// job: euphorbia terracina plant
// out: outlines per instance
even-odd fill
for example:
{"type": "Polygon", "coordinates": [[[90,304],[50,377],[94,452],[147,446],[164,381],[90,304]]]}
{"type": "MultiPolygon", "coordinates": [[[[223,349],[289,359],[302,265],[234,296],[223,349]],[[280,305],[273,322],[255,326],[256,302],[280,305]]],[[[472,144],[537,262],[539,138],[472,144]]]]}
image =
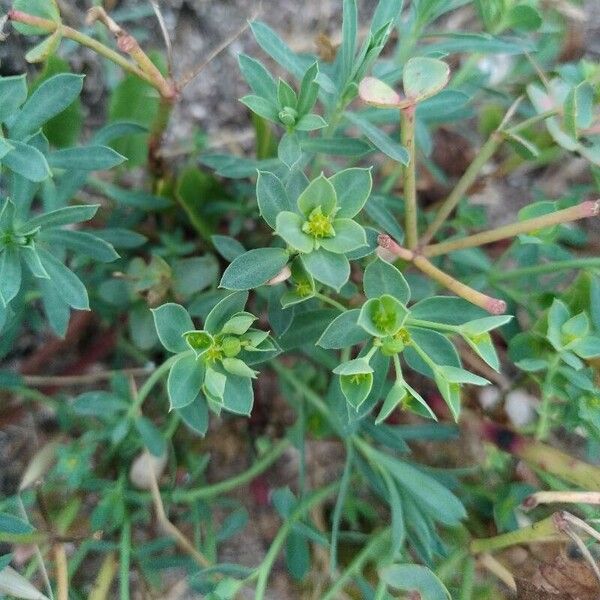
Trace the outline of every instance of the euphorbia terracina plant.
{"type": "Polygon", "coordinates": [[[166,569],[179,569],[193,593],[212,600],[282,598],[270,584],[280,557],[284,557],[290,597],[441,600],[532,596],[502,548],[554,539],[572,540],[597,586],[593,543],[599,540],[600,469],[592,464],[600,443],[600,258],[589,253],[599,242],[579,221],[596,218],[600,210],[600,65],[591,59],[563,62],[572,3],[514,0],[380,0],[370,18],[359,14],[356,0],[341,0],[341,44],[321,39],[320,55],[294,52],[268,25],[255,19],[248,24],[261,55],[237,57],[248,91],[239,105],[254,126],[255,145],[248,156],[211,153],[196,134],[186,160],[172,161],[164,140],[175,104],[204,65],[189,74],[177,73],[160,1],[112,12],[93,6],[86,26],[62,15],[55,0],[15,0],[5,19],[5,35],[34,38],[24,59],[41,67],[0,77],[0,355],[1,417],[22,418],[21,403],[51,419],[60,436],[43,435],[16,485],[0,501],[0,596],[41,599],[168,597],[166,569]],[[88,80],[70,72],[69,59],[83,47],[101,57],[96,85],[103,88],[108,122],[96,132],[82,134],[82,89],[88,80]],[[262,556],[235,556],[229,538],[246,536],[249,512],[257,510],[265,502],[279,526],[262,556]],[[508,224],[492,227],[476,197],[510,189],[501,182],[515,171],[528,178],[528,191],[515,204],[512,191],[499,200],[508,224]],[[576,155],[586,163],[581,181],[563,194],[544,194],[543,178],[576,155]],[[233,437],[235,476],[206,473],[218,438],[233,437]],[[140,20],[155,13],[167,46],[166,57],[139,45],[140,20]],[[534,413],[511,430],[501,402],[513,394],[532,402],[534,413]],[[284,454],[295,459],[292,471],[269,479],[267,472],[284,454]],[[481,389],[499,404],[487,411],[476,400],[481,389]],[[314,455],[330,464],[326,477],[319,475],[314,455]],[[578,457],[558,448],[567,434],[578,457]],[[465,455],[478,438],[490,443],[472,455],[465,455]],[[570,503],[569,512],[547,509],[552,502],[570,503]],[[441,148],[448,140],[474,152],[441,148]],[[448,23],[465,23],[463,30],[448,31],[448,23]],[[527,465],[517,472],[511,455],[527,465]]]}

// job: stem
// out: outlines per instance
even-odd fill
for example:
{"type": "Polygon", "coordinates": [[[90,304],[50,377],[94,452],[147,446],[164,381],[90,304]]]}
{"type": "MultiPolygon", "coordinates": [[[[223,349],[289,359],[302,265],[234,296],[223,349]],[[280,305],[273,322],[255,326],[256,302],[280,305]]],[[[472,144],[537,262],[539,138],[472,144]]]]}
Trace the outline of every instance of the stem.
{"type": "Polygon", "coordinates": [[[321,293],[316,293],[314,297],[319,299],[323,302],[328,304],[341,311],[342,312],[346,312],[347,308],[339,302],[321,293]]]}
{"type": "Polygon", "coordinates": [[[417,253],[402,247],[389,236],[386,234],[380,234],[378,240],[380,246],[391,253],[404,260],[412,263],[424,273],[457,295],[495,315],[504,313],[506,309],[506,303],[502,300],[491,297],[476,290],[457,280],[435,266],[425,257],[417,253]]]}
{"type": "Polygon", "coordinates": [[[142,376],[150,374],[147,367],[105,371],[80,375],[66,376],[44,376],[26,375],[22,376],[22,380],[26,385],[43,387],[48,386],[60,386],[83,385],[111,379],[113,376],[121,374],[128,376],[142,376]]]}
{"type": "Polygon", "coordinates": [[[558,108],[554,108],[539,114],[533,116],[525,120],[520,123],[504,130],[504,132],[510,134],[514,134],[528,128],[533,125],[545,120],[551,117],[559,115],[562,111],[558,108]]]}
{"type": "Polygon", "coordinates": [[[532,494],[525,499],[522,504],[523,508],[530,510],[541,504],[549,504],[558,503],[600,505],[600,492],[574,491],[540,491],[532,494]]]}
{"type": "Polygon", "coordinates": [[[503,226],[462,238],[455,239],[424,247],[423,254],[428,257],[433,257],[445,254],[457,250],[480,246],[540,229],[585,218],[597,216],[600,212],[600,200],[583,202],[575,206],[552,213],[503,226]]]}
{"type": "Polygon", "coordinates": [[[337,426],[326,405],[318,394],[308,387],[304,382],[299,379],[287,368],[275,361],[272,361],[271,365],[281,378],[285,380],[298,392],[304,396],[315,409],[325,417],[334,430],[337,430],[337,426]]]}
{"type": "MultiPolygon", "coordinates": [[[[70,27],[54,21],[16,10],[10,10],[7,15],[9,20],[33,26],[48,34],[60,30],[61,36],[72,40],[83,46],[87,47],[121,67],[126,71],[135,75],[152,85],[163,97],[174,99],[175,91],[172,85],[168,83],[137,44],[138,53],[132,46],[125,44],[123,50],[131,53],[132,57],[138,64],[134,64],[118,53],[95,39],[70,27]]],[[[126,37],[133,39],[130,35],[126,37]]]]}
{"type": "Polygon", "coordinates": [[[175,502],[191,503],[203,499],[210,498],[227,493],[251,481],[256,477],[268,469],[285,451],[290,445],[289,439],[283,439],[276,444],[268,451],[247,470],[240,474],[215,484],[192,490],[175,490],[172,497],[175,502]]]}
{"type": "Polygon", "coordinates": [[[498,149],[502,142],[502,137],[495,131],[480,149],[478,154],[457,183],[453,190],[442,203],[437,213],[435,218],[426,231],[420,241],[420,246],[425,246],[434,236],[476,180],[478,175],[484,166],[498,149]]]}
{"type": "Polygon", "coordinates": [[[340,482],[340,488],[337,500],[334,509],[332,517],[332,527],[330,551],[330,573],[332,576],[336,573],[337,567],[337,555],[339,530],[341,522],[343,506],[345,500],[349,485],[353,462],[353,445],[345,439],[346,459],[342,476],[340,482]]]}
{"type": "Polygon", "coordinates": [[[528,277],[534,275],[539,275],[558,272],[557,271],[580,268],[582,269],[591,268],[600,268],[600,258],[594,257],[582,258],[569,259],[561,261],[553,262],[527,267],[501,271],[502,272],[491,273],[489,276],[490,281],[501,281],[509,279],[515,279],[521,277],[528,277]]]}
{"type": "Polygon", "coordinates": [[[458,326],[424,320],[418,319],[413,319],[409,317],[405,323],[409,326],[423,327],[425,328],[460,333],[460,327],[458,326]]]}
{"type": "Polygon", "coordinates": [[[556,476],[570,483],[589,491],[600,491],[600,467],[585,462],[541,442],[531,440],[506,427],[501,426],[489,421],[477,418],[472,413],[464,413],[467,418],[475,428],[478,435],[485,441],[492,443],[502,450],[511,454],[529,463],[538,469],[556,476]]]}
{"type": "Polygon", "coordinates": [[[561,513],[555,513],[549,517],[531,525],[517,530],[489,538],[479,539],[474,539],[470,545],[471,552],[476,553],[502,549],[510,546],[535,542],[553,542],[564,538],[563,530],[559,522],[561,513]]]}
{"type": "Polygon", "coordinates": [[[269,576],[275,561],[288,535],[297,521],[303,517],[312,507],[318,504],[334,493],[340,487],[340,482],[336,481],[306,497],[293,511],[283,523],[272,543],[263,561],[256,571],[257,575],[257,583],[255,596],[255,600],[264,600],[269,576]]]}
{"type": "Polygon", "coordinates": [[[413,249],[417,246],[418,236],[417,222],[418,212],[416,189],[416,163],[415,128],[415,106],[413,105],[401,111],[401,134],[402,144],[407,148],[409,155],[409,162],[404,171],[405,226],[406,242],[409,249],[413,249]]]}
{"type": "Polygon", "coordinates": [[[211,562],[200,552],[196,548],[187,538],[169,519],[166,513],[161,497],[157,479],[153,469],[151,467],[149,470],[152,497],[155,511],[159,525],[168,536],[172,538],[175,542],[183,551],[187,552],[200,568],[204,568],[211,566],[211,562]]]}
{"type": "Polygon", "coordinates": [[[118,567],[115,555],[115,553],[111,552],[106,555],[101,566],[89,596],[87,600],[105,600],[107,599],[118,567]]]}
{"type": "Polygon", "coordinates": [[[494,315],[498,315],[506,312],[506,303],[502,300],[491,297],[478,291],[455,279],[432,264],[428,259],[423,256],[415,256],[412,263],[432,279],[436,281],[457,295],[480,307],[494,315]]]}
{"type": "Polygon", "coordinates": [[[499,579],[510,589],[515,593],[517,590],[515,580],[511,572],[502,564],[489,553],[484,553],[479,558],[478,563],[499,579]]]}
{"type": "Polygon", "coordinates": [[[371,557],[374,554],[379,550],[381,545],[386,542],[390,534],[390,529],[386,528],[377,535],[373,537],[369,543],[364,548],[354,559],[347,568],[341,575],[336,582],[320,600],[334,600],[339,597],[339,594],[347,584],[356,574],[361,572],[364,566],[371,557]]]}
{"type": "Polygon", "coordinates": [[[131,523],[128,517],[123,522],[121,534],[120,547],[120,576],[119,580],[120,600],[129,600],[130,596],[129,584],[130,568],[131,538],[131,523]]]}
{"type": "Polygon", "coordinates": [[[536,429],[536,440],[544,440],[548,435],[550,427],[549,423],[551,403],[553,396],[551,384],[560,363],[560,355],[556,354],[554,357],[547,371],[542,388],[542,401],[539,412],[539,418],[536,429]]]}
{"type": "Polygon", "coordinates": [[[73,40],[83,46],[87,47],[121,67],[126,71],[135,75],[143,79],[149,83],[153,83],[147,75],[135,65],[112,49],[91,37],[72,28],[53,21],[15,10],[10,10],[7,16],[10,20],[30,25],[41,29],[46,33],[50,34],[59,29],[63,37],[73,40]]]}
{"type": "MultiPolygon", "coordinates": [[[[34,550],[37,562],[50,600],[54,600],[54,595],[48,574],[40,548],[38,544],[34,544],[34,550]]],[[[18,510],[22,518],[26,523],[30,523],[30,521],[22,499],[21,493],[19,492],[16,497],[18,510]]]]}
{"type": "Polygon", "coordinates": [[[58,543],[53,546],[53,550],[55,562],[56,574],[57,596],[56,595],[57,600],[68,600],[69,591],[68,568],[66,553],[64,544],[58,543]]]}
{"type": "Polygon", "coordinates": [[[467,557],[463,568],[462,581],[460,593],[460,600],[471,600],[473,596],[475,565],[475,560],[471,557],[467,557]]]}
{"type": "Polygon", "coordinates": [[[134,418],[139,411],[144,401],[153,388],[168,371],[171,367],[182,354],[175,354],[159,366],[144,383],[135,397],[128,413],[128,418],[134,418]]]}

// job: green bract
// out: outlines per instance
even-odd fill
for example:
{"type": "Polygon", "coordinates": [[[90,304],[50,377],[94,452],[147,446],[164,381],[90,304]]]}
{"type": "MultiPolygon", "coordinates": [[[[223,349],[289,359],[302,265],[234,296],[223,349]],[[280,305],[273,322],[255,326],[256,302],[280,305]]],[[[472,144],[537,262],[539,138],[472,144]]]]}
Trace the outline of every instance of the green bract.
{"type": "Polygon", "coordinates": [[[205,330],[196,330],[188,313],[181,305],[170,303],[161,306],[153,311],[154,321],[159,338],[165,348],[176,355],[172,360],[167,386],[171,409],[181,409],[193,403],[197,404],[207,403],[209,408],[218,414],[222,409],[237,414],[250,414],[253,402],[253,393],[251,381],[258,373],[249,366],[273,357],[279,352],[278,346],[268,333],[251,327],[257,317],[243,310],[248,297],[247,293],[242,292],[229,295],[219,302],[205,318],[205,330]]]}
{"type": "Polygon", "coordinates": [[[458,419],[460,408],[460,388],[461,384],[486,385],[488,381],[463,369],[457,352],[448,336],[456,335],[464,338],[475,351],[492,365],[497,365],[498,359],[490,339],[488,331],[509,321],[511,316],[483,317],[483,311],[469,309],[469,305],[454,298],[444,297],[433,297],[416,304],[410,309],[406,306],[411,296],[408,284],[399,269],[377,257],[365,269],[363,283],[367,299],[360,309],[345,311],[330,323],[317,342],[323,348],[350,348],[365,341],[358,358],[340,364],[332,371],[340,377],[340,389],[349,404],[356,412],[370,398],[378,368],[383,379],[389,368],[389,356],[394,360],[395,380],[384,401],[376,421],[384,421],[397,406],[428,418],[436,418],[432,410],[420,394],[406,382],[402,372],[400,358],[401,354],[411,369],[433,379],[455,419],[458,419]],[[462,309],[464,318],[458,317],[458,324],[445,323],[444,316],[447,303],[453,304],[454,312],[462,309]],[[383,358],[374,369],[378,355],[383,358]]]}
{"type": "Polygon", "coordinates": [[[298,253],[305,271],[314,279],[339,290],[349,277],[349,263],[347,255],[368,245],[365,229],[353,219],[362,209],[370,194],[372,183],[370,169],[351,168],[340,172],[328,179],[323,174],[305,185],[294,203],[281,181],[273,173],[259,172],[257,183],[257,200],[261,214],[265,220],[287,244],[291,252],[298,253]]]}

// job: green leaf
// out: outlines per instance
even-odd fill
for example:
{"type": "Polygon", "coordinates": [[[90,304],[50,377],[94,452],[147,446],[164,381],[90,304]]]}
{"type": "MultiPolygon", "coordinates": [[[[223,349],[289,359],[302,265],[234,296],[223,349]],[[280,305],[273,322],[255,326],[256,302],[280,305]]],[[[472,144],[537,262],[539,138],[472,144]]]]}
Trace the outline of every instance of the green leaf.
{"type": "Polygon", "coordinates": [[[341,46],[339,50],[340,70],[340,81],[342,86],[349,80],[352,71],[357,44],[358,22],[358,13],[356,0],[343,0],[342,40],[341,46]]]}
{"type": "Polygon", "coordinates": [[[49,154],[48,161],[51,167],[56,169],[79,170],[89,171],[109,169],[124,162],[126,158],[107,146],[82,146],[62,149],[49,154]]]}
{"type": "Polygon", "coordinates": [[[278,105],[280,109],[284,108],[288,108],[296,109],[297,105],[297,97],[295,92],[287,82],[280,78],[278,82],[277,91],[277,95],[278,105]]]}
{"type": "Polygon", "coordinates": [[[26,74],[12,76],[0,77],[0,122],[4,122],[8,117],[14,114],[27,98],[27,89],[26,74]]]}
{"type": "Polygon", "coordinates": [[[0,572],[0,593],[7,594],[11,597],[29,600],[50,600],[47,596],[43,594],[31,583],[25,577],[20,574],[10,566],[5,566],[0,572]]]}
{"type": "Polygon", "coordinates": [[[564,105],[564,125],[567,132],[574,138],[578,138],[581,130],[590,127],[594,118],[594,89],[588,82],[584,81],[571,89],[566,97],[564,105]]]}
{"type": "Polygon", "coordinates": [[[450,69],[447,63],[434,58],[424,57],[412,57],[405,65],[403,71],[403,83],[405,94],[415,102],[421,101],[436,94],[440,91],[447,85],[450,74],[450,69]]]}
{"type": "Polygon", "coordinates": [[[318,63],[316,61],[307,69],[302,79],[299,93],[297,110],[299,115],[302,116],[308,114],[313,108],[318,96],[319,87],[315,80],[319,73],[318,63]]]}
{"type": "Polygon", "coordinates": [[[364,228],[352,219],[342,218],[335,218],[332,225],[335,231],[335,236],[328,238],[326,237],[318,240],[320,245],[327,250],[339,254],[343,254],[367,246],[367,240],[364,228]]]}
{"type": "Polygon", "coordinates": [[[167,383],[167,387],[170,404],[170,410],[182,408],[193,402],[198,395],[204,380],[205,370],[203,361],[197,359],[195,355],[189,354],[183,354],[172,366],[169,372],[167,383]]]}
{"type": "Polygon", "coordinates": [[[48,279],[40,278],[37,283],[42,295],[42,301],[45,313],[51,328],[61,337],[65,336],[70,316],[70,312],[69,305],[62,299],[54,285],[48,279]]]}
{"type": "Polygon", "coordinates": [[[46,61],[49,57],[55,53],[59,46],[62,38],[62,34],[60,29],[56,29],[54,32],[33,48],[26,53],[25,58],[28,63],[40,63],[46,61]]]}
{"type": "MultiPolygon", "coordinates": [[[[47,121],[43,126],[42,130],[52,146],[61,147],[67,147],[75,144],[81,131],[83,118],[81,102],[78,96],[73,102],[60,113],[47,121]]],[[[44,67],[39,76],[33,83],[32,90],[36,89],[45,81],[57,74],[62,73],[70,73],[70,66],[68,62],[56,55],[51,55],[46,61],[44,67]]],[[[100,141],[96,141],[96,137],[102,134],[102,129],[94,135],[94,143],[104,143],[100,141]]]]}
{"type": "Polygon", "coordinates": [[[329,179],[336,191],[338,210],[336,217],[352,218],[360,212],[367,201],[372,189],[372,180],[371,169],[355,168],[350,168],[339,172],[334,175],[329,179]]]}
{"type": "Polygon", "coordinates": [[[387,395],[374,423],[378,425],[385,421],[392,412],[408,398],[408,391],[403,381],[399,380],[400,381],[395,381],[387,395]]]}
{"type": "Polygon", "coordinates": [[[434,296],[418,302],[411,307],[411,318],[439,323],[454,325],[462,325],[469,321],[489,316],[487,312],[467,301],[460,298],[449,296],[434,296]]]}
{"type": "Polygon", "coordinates": [[[384,479],[387,487],[389,498],[389,503],[391,514],[391,543],[390,556],[396,556],[401,549],[404,543],[406,534],[401,498],[396,484],[388,474],[384,479]]]}
{"type": "Polygon", "coordinates": [[[502,315],[498,316],[493,316],[480,318],[466,323],[460,327],[462,333],[468,336],[475,336],[499,327],[509,322],[513,319],[512,315],[502,315]]]}
{"type": "Polygon", "coordinates": [[[67,73],[61,73],[46,80],[34,91],[18,113],[10,128],[10,137],[21,139],[37,131],[49,120],[70,106],[79,95],[83,84],[83,76],[67,73]]]}
{"type": "Polygon", "coordinates": [[[209,423],[209,416],[207,403],[203,396],[200,393],[191,403],[184,407],[176,410],[185,424],[195,433],[203,437],[206,433],[209,423]]]}
{"type": "Polygon", "coordinates": [[[302,157],[302,152],[298,137],[295,133],[286,133],[280,140],[277,150],[278,159],[291,170],[294,170],[299,164],[302,157]]]}
{"type": "Polygon", "coordinates": [[[228,375],[223,396],[223,408],[228,411],[239,415],[249,416],[252,410],[253,402],[254,398],[252,384],[252,380],[248,377],[242,377],[234,375],[228,375]]]}
{"type": "Polygon", "coordinates": [[[339,291],[344,284],[348,281],[350,273],[350,265],[348,259],[342,254],[335,254],[324,249],[319,249],[306,254],[301,255],[302,262],[307,271],[318,281],[339,291]]]}
{"type": "Polygon", "coordinates": [[[176,353],[183,352],[189,348],[183,336],[187,332],[194,330],[194,326],[189,315],[183,306],[173,303],[166,303],[159,307],[152,310],[154,321],[158,336],[163,346],[171,352],[176,353]]]}
{"type": "Polygon", "coordinates": [[[381,568],[379,572],[381,579],[388,585],[393,588],[408,592],[417,592],[422,600],[451,600],[451,595],[443,584],[431,570],[424,566],[413,564],[395,564],[381,568]]]}
{"type": "Polygon", "coordinates": [[[238,54],[238,60],[240,69],[246,81],[256,96],[260,96],[275,104],[277,97],[277,86],[274,79],[261,62],[244,54],[238,54]]]}
{"type": "Polygon", "coordinates": [[[260,248],[251,250],[237,257],[227,268],[223,274],[220,284],[222,288],[233,290],[246,290],[258,287],[267,282],[281,271],[289,261],[289,254],[282,248],[260,248]]]}
{"type": "Polygon", "coordinates": [[[468,384],[473,385],[484,386],[490,384],[488,380],[459,367],[443,365],[438,367],[437,371],[448,381],[451,383],[468,384]]]}
{"type": "Polygon", "coordinates": [[[466,512],[460,500],[444,486],[431,476],[425,473],[403,461],[395,459],[388,455],[376,450],[372,450],[373,456],[379,465],[389,471],[390,475],[397,480],[403,490],[410,494],[419,505],[437,520],[447,525],[456,525],[466,516],[466,512]]]}
{"type": "Polygon", "coordinates": [[[245,248],[239,241],[232,237],[221,235],[213,235],[211,238],[212,243],[219,254],[229,262],[233,261],[237,257],[246,252],[245,248]]]}
{"type": "Polygon", "coordinates": [[[120,257],[111,244],[89,233],[82,231],[66,229],[50,229],[41,233],[40,236],[43,240],[51,244],[57,244],[99,261],[107,263],[112,262],[120,257]]]}
{"type": "Polygon", "coordinates": [[[561,332],[565,338],[570,339],[580,338],[586,336],[590,330],[590,322],[587,313],[583,312],[572,317],[562,325],[561,332]]]}
{"type": "Polygon", "coordinates": [[[283,211],[278,214],[276,219],[275,232],[279,236],[291,247],[295,250],[305,253],[310,253],[313,249],[315,244],[314,239],[303,231],[302,227],[304,223],[304,219],[295,212],[283,211]]]}
{"type": "Polygon", "coordinates": [[[543,22],[541,15],[535,8],[526,4],[517,4],[519,5],[512,6],[507,15],[508,26],[521,31],[533,31],[538,29],[542,26],[543,22]]]}
{"type": "Polygon", "coordinates": [[[360,313],[360,309],[353,309],[345,312],[336,317],[327,327],[320,337],[315,343],[323,348],[332,349],[340,349],[352,346],[366,341],[369,337],[363,328],[358,325],[358,320],[360,313]]]}
{"type": "Polygon", "coordinates": [[[362,306],[358,320],[358,324],[366,331],[373,336],[378,337],[393,336],[400,330],[408,314],[408,310],[404,305],[391,295],[385,294],[380,297],[370,299],[362,306]]]}
{"type": "Polygon", "coordinates": [[[299,79],[303,76],[304,70],[303,62],[281,39],[269,26],[259,21],[251,21],[250,26],[256,40],[263,50],[285,69],[299,79]]]}
{"type": "Polygon", "coordinates": [[[340,156],[360,156],[369,152],[372,150],[371,146],[362,140],[346,137],[340,137],[324,138],[313,137],[300,140],[302,150],[308,153],[319,153],[340,156]]]}
{"type": "Polygon", "coordinates": [[[89,310],[89,304],[88,295],[85,286],[77,276],[61,262],[51,254],[42,248],[38,248],[37,251],[42,265],[49,276],[53,286],[58,294],[67,304],[75,309],[84,310],[89,310]]]}
{"type": "Polygon", "coordinates": [[[259,209],[261,216],[273,230],[276,228],[276,220],[278,215],[284,211],[295,212],[296,206],[290,199],[280,179],[272,173],[262,171],[258,171],[258,175],[256,187],[256,193],[259,209]]]}
{"type": "Polygon", "coordinates": [[[21,268],[20,255],[18,249],[13,246],[7,246],[0,253],[0,302],[6,305],[10,303],[17,295],[21,287],[21,268]]]}
{"type": "MultiPolygon", "coordinates": [[[[408,326],[407,330],[410,336],[412,345],[417,344],[425,354],[437,365],[461,366],[460,359],[455,347],[444,335],[432,330],[419,328],[408,326]]],[[[417,353],[414,348],[409,346],[404,353],[404,357],[408,365],[414,370],[430,378],[434,377],[430,367],[417,353]]]]}
{"type": "Polygon", "coordinates": [[[392,159],[404,165],[409,164],[409,153],[405,147],[392,140],[389,136],[365,119],[365,118],[353,113],[348,112],[344,115],[349,121],[358,127],[373,144],[375,147],[392,159]]]}
{"type": "MultiPolygon", "coordinates": [[[[56,0],[14,0],[12,6],[14,10],[20,11],[45,19],[50,20],[58,24],[61,22],[59,9],[56,0]]],[[[25,35],[39,35],[47,32],[39,27],[21,23],[17,21],[12,21],[12,26],[19,32],[25,35]]]]}
{"type": "Polygon", "coordinates": [[[373,373],[364,373],[366,374],[344,375],[340,375],[340,387],[343,394],[349,404],[357,411],[369,395],[373,386],[373,373]]]}
{"type": "Polygon", "coordinates": [[[125,411],[129,406],[128,402],[117,396],[109,392],[103,391],[93,391],[80,394],[73,403],[73,410],[77,415],[100,417],[106,418],[125,411]]]}
{"type": "Polygon", "coordinates": [[[600,337],[594,336],[589,336],[573,343],[570,347],[578,356],[584,359],[590,359],[600,357],[600,337]]]}
{"type": "Polygon", "coordinates": [[[298,196],[297,205],[299,210],[306,218],[310,215],[312,211],[320,207],[324,215],[331,215],[337,206],[337,200],[335,188],[322,172],[321,175],[309,183],[305,190],[298,196]]]}
{"type": "Polygon", "coordinates": [[[39,227],[43,229],[55,228],[89,220],[94,217],[100,205],[96,204],[94,205],[85,205],[64,207],[56,210],[41,214],[27,221],[20,229],[22,231],[29,231],[39,227]]]}
{"type": "Polygon", "coordinates": [[[215,335],[219,333],[226,322],[234,315],[244,310],[248,297],[248,292],[235,292],[227,296],[221,300],[214,306],[205,319],[204,327],[210,334],[215,335]]]}
{"type": "Polygon", "coordinates": [[[37,148],[16,140],[10,139],[6,141],[12,148],[1,159],[2,164],[12,171],[20,175],[30,181],[39,182],[46,180],[50,175],[50,169],[45,157],[37,148]]]}
{"type": "Polygon", "coordinates": [[[327,127],[327,122],[319,115],[313,113],[309,113],[301,117],[295,124],[294,129],[300,131],[313,131],[321,129],[327,127]]]}
{"type": "Polygon", "coordinates": [[[143,443],[154,456],[161,457],[166,453],[166,442],[160,431],[148,418],[142,416],[135,419],[135,426],[142,439],[143,443]]]}
{"type": "Polygon", "coordinates": [[[251,326],[258,318],[247,312],[239,312],[232,316],[224,325],[220,333],[227,334],[241,335],[246,333],[251,326]]]}
{"type": "Polygon", "coordinates": [[[258,375],[258,372],[250,368],[246,363],[241,360],[237,358],[224,358],[222,362],[224,369],[229,373],[241,377],[245,377],[253,379],[258,375]]]}
{"type": "Polygon", "coordinates": [[[370,263],[365,270],[363,280],[364,290],[367,298],[375,298],[386,294],[392,296],[404,305],[408,304],[410,297],[410,289],[404,277],[400,271],[390,263],[386,262],[379,258],[377,258],[370,263]]]}
{"type": "Polygon", "coordinates": [[[251,95],[246,95],[240,99],[240,102],[250,109],[253,112],[261,117],[273,122],[279,122],[279,112],[276,105],[261,96],[251,95]]]}
{"type": "Polygon", "coordinates": [[[347,361],[338,365],[338,366],[333,369],[333,373],[340,375],[352,375],[373,373],[373,368],[371,367],[366,359],[361,357],[347,361]]]}
{"type": "Polygon", "coordinates": [[[474,336],[464,336],[465,340],[472,350],[478,355],[491,367],[498,372],[500,368],[500,362],[491,337],[489,333],[482,333],[474,336]]]}
{"type": "Polygon", "coordinates": [[[571,316],[568,308],[565,303],[555,298],[548,312],[548,328],[547,337],[556,350],[562,349],[562,338],[561,327],[567,322],[571,316]]]}
{"type": "Polygon", "coordinates": [[[0,533],[5,533],[13,535],[23,535],[31,533],[35,531],[35,528],[27,522],[19,518],[13,516],[7,513],[0,512],[0,533]]]}
{"type": "Polygon", "coordinates": [[[292,322],[284,334],[278,340],[283,350],[287,351],[301,346],[313,344],[319,339],[330,322],[335,318],[338,313],[333,309],[314,309],[299,313],[294,315],[292,322]]]}

